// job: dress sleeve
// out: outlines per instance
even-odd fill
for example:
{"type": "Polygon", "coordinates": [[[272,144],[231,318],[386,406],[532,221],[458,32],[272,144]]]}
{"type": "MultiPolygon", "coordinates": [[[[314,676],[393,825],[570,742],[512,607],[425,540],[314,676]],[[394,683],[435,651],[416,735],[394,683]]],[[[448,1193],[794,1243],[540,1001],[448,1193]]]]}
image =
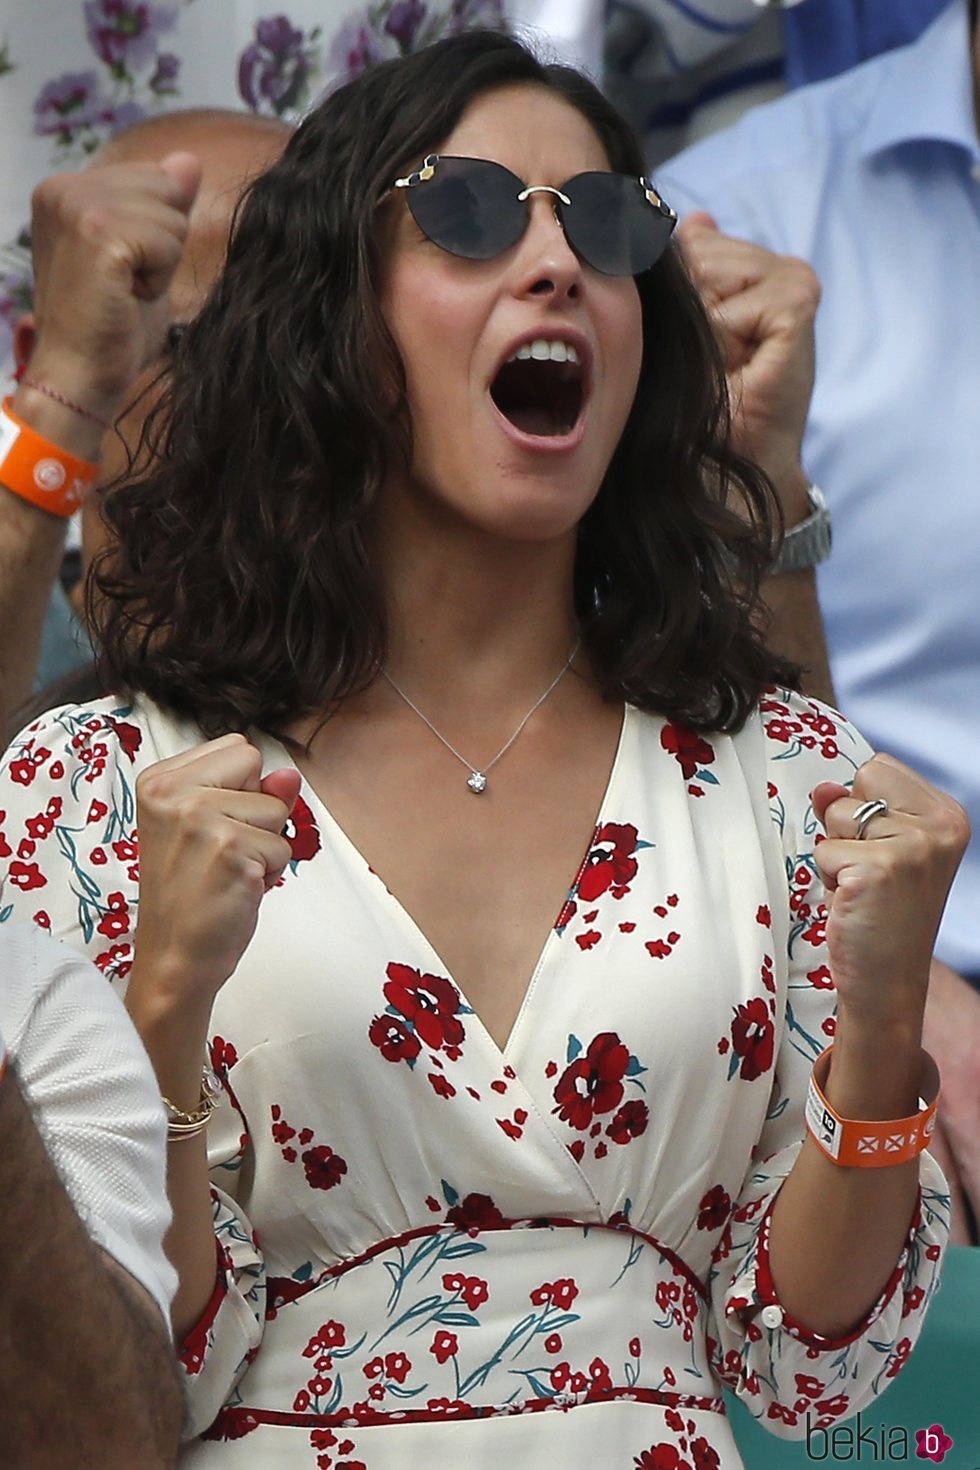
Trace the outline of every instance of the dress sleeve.
{"type": "Polygon", "coordinates": [[[200,1319],[181,1340],[178,1357],[185,1376],[187,1406],[185,1440],[204,1433],[233,1394],[243,1374],[260,1349],[266,1313],[266,1278],[264,1258],[252,1227],[233,1195],[247,1140],[227,1076],[227,1060],[220,1055],[222,1043],[212,1043],[212,1063],[224,1083],[226,1094],[209,1128],[209,1159],[212,1185],[211,1192],[216,1249],[216,1275],[214,1291],[200,1319]]]}
{"type": "Polygon", "coordinates": [[[781,693],[763,701],[762,712],[768,747],[770,813],[783,840],[790,916],[786,1010],[766,1121],[735,1207],[714,1255],[711,1277],[711,1359],[723,1382],[767,1429],[784,1438],[802,1438],[808,1426],[826,1428],[866,1407],[901,1370],[922,1327],[925,1310],[938,1285],[941,1258],[948,1236],[949,1194],[942,1172],[926,1152],[920,1155],[920,1189],[905,1244],[881,1296],[863,1319],[840,1338],[825,1338],[790,1316],[780,1305],[769,1265],[769,1228],[773,1203],[803,1144],[805,1099],[812,1063],[834,1037],[835,994],[825,944],[826,908],[813,854],[819,827],[809,802],[809,792],[822,779],[849,785],[871,751],[842,717],[818,703],[781,693]]]}
{"type": "MultiPolygon", "coordinates": [[[[122,995],[132,963],[138,904],[139,878],[135,783],[140,770],[158,758],[141,720],[127,704],[108,699],[88,707],[72,706],[50,711],[15,738],[0,762],[0,922],[32,922],[88,956],[122,995]]],[[[260,1343],[264,1308],[264,1265],[250,1224],[233,1197],[246,1141],[242,1120],[228,1095],[213,1119],[210,1132],[214,1216],[218,1266],[215,1293],[202,1319],[185,1339],[181,1356],[187,1377],[190,1431],[197,1434],[213,1420],[260,1343]]],[[[217,1071],[225,1078],[228,1058],[216,1057],[217,1071]]]]}

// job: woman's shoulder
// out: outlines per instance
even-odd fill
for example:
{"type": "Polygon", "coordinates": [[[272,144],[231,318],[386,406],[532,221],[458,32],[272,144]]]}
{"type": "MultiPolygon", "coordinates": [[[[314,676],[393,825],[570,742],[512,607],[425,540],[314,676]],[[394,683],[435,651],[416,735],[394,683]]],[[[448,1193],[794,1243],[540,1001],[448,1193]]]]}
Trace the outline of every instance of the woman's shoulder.
{"type": "Polygon", "coordinates": [[[849,785],[858,767],[872,755],[873,751],[859,731],[841,712],[813,697],[778,686],[772,686],[763,693],[752,719],[760,730],[765,743],[766,757],[770,763],[797,762],[810,781],[830,780],[849,785]]]}
{"type": "Polygon", "coordinates": [[[39,769],[54,756],[71,764],[118,763],[140,768],[197,744],[203,738],[193,722],[176,718],[142,695],[132,698],[110,695],[82,703],[57,706],[36,717],[11,740],[3,761],[15,781],[25,761],[39,769]]]}

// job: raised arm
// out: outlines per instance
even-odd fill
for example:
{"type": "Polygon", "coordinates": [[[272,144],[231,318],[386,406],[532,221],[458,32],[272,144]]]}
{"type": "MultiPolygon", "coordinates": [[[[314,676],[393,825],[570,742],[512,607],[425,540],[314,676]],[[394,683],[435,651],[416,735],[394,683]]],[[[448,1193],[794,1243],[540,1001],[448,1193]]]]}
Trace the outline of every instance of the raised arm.
{"type": "MultiPolygon", "coordinates": [[[[813,323],[819,299],[819,284],[807,263],[722,234],[706,212],[688,214],[677,233],[690,273],[702,295],[720,341],[726,365],[733,408],[736,448],[766,470],[778,494],[787,532],[800,525],[810,517],[807,476],[802,465],[802,442],[814,379],[813,323]]],[[[813,566],[774,572],[763,587],[770,647],[802,667],[804,691],[832,705],[835,701],[813,566]]]]}
{"type": "MultiPolygon", "coordinates": [[[[168,317],[167,289],[180,257],[201,170],[194,156],[178,152],[157,164],[113,164],[49,178],[34,191],[32,233],[36,290],[36,316],[18,322],[16,337],[19,364],[27,373],[9,402],[10,415],[0,429],[0,610],[0,715],[5,719],[29,697],[35,674],[45,613],[61,559],[67,517],[24,496],[35,484],[33,458],[46,459],[45,444],[95,471],[106,424],[114,421],[139,371],[161,351],[168,317]],[[28,432],[40,437],[28,465],[18,453],[16,474],[11,437],[25,446],[28,432]]],[[[59,505],[56,493],[47,504],[59,505]]]]}

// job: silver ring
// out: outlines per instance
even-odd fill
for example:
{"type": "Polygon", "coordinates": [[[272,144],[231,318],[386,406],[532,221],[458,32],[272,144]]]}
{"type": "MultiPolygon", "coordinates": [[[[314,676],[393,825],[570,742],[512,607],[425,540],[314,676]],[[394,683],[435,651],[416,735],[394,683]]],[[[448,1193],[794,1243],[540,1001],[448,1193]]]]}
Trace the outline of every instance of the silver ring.
{"type": "Polygon", "coordinates": [[[868,825],[875,816],[888,814],[889,808],[887,801],[882,798],[877,798],[865,802],[858,807],[852,815],[856,825],[856,841],[865,839],[868,825]]]}

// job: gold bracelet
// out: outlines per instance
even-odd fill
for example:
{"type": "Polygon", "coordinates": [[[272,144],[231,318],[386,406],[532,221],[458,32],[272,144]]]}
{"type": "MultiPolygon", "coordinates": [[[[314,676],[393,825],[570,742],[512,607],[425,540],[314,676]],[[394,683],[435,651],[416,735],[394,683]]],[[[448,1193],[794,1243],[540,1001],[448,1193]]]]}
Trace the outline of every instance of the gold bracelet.
{"type": "Polygon", "coordinates": [[[219,1102],[222,1090],[220,1080],[212,1068],[206,1064],[202,1073],[201,1093],[197,1108],[190,1112],[179,1109],[167,1096],[161,1095],[161,1099],[167,1111],[168,1119],[168,1138],[174,1140],[193,1136],[206,1128],[219,1102]]]}

